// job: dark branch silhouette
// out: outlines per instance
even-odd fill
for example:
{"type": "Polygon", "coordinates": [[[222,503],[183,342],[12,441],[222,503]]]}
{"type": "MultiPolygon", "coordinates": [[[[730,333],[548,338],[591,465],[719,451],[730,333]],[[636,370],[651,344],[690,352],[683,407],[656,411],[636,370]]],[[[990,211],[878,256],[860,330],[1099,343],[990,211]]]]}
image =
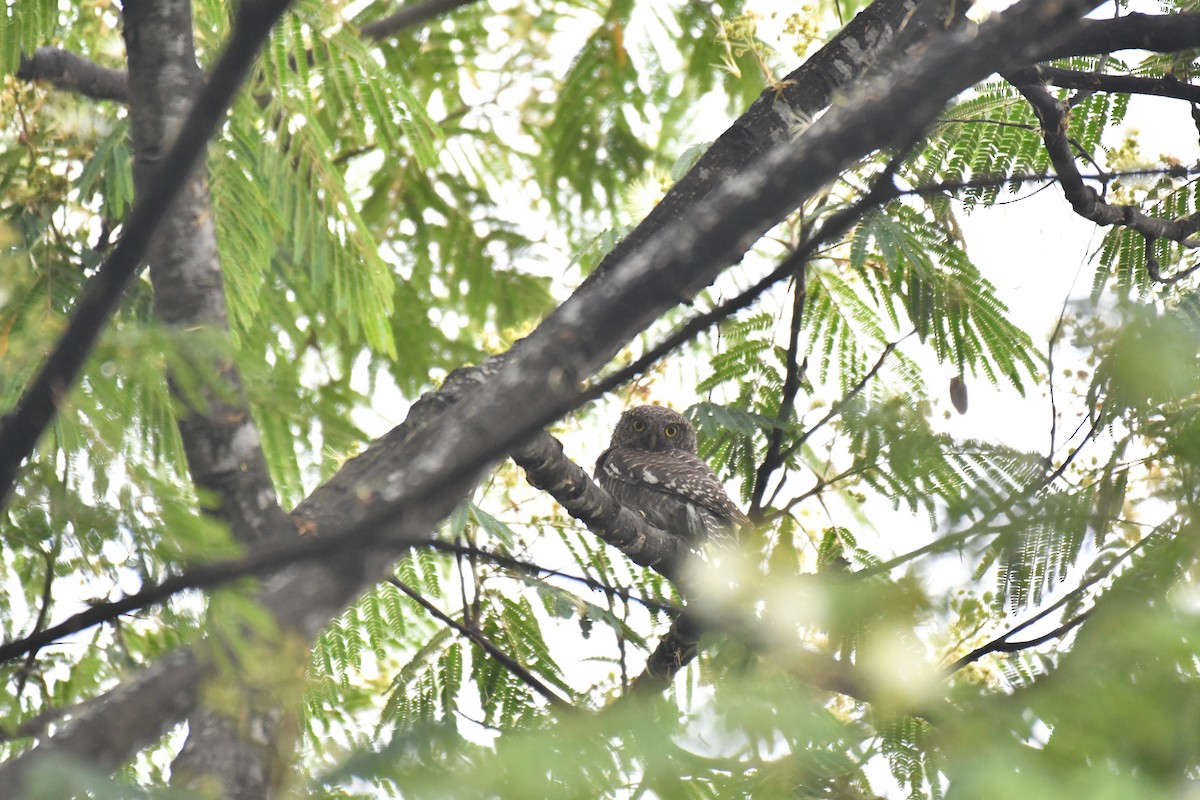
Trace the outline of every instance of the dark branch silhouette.
{"type": "Polygon", "coordinates": [[[1154,15],[1133,13],[1113,19],[1085,19],[1076,24],[1072,33],[1061,42],[1042,50],[1036,60],[1048,60],[1075,56],[1105,54],[1132,49],[1166,53],[1190,49],[1200,45],[1200,13],[1154,15]]]}
{"type": "Polygon", "coordinates": [[[32,56],[21,55],[19,68],[16,73],[17,78],[28,81],[46,81],[59,89],[74,92],[93,99],[114,101],[121,103],[128,103],[127,75],[125,71],[101,66],[79,55],[54,47],[38,47],[32,56]]]}
{"type": "Polygon", "coordinates": [[[555,710],[573,712],[577,710],[571,703],[561,697],[525,667],[507,654],[475,627],[468,626],[452,618],[439,609],[417,591],[395,577],[390,577],[387,582],[415,601],[432,616],[476,645],[512,674],[545,698],[555,710]]]}
{"type": "Polygon", "coordinates": [[[1066,197],[1077,215],[1101,225],[1121,225],[1153,238],[1166,239],[1194,247],[1200,244],[1192,238],[1200,228],[1200,212],[1175,220],[1165,220],[1149,216],[1135,206],[1109,203],[1095,190],[1085,184],[1076,164],[1066,133],[1066,108],[1039,83],[1029,81],[1028,73],[1017,73],[1006,76],[1030,102],[1041,124],[1044,143],[1066,197]]]}
{"type": "Polygon", "coordinates": [[[1129,75],[1115,75],[1078,71],[1040,65],[1027,69],[1013,75],[1018,80],[1032,82],[1038,80],[1058,87],[1093,92],[1140,94],[1186,100],[1190,102],[1200,102],[1200,87],[1185,83],[1170,75],[1159,78],[1151,78],[1129,75]]]}
{"type": "Polygon", "coordinates": [[[795,415],[795,403],[801,384],[803,366],[799,357],[800,333],[802,326],[807,295],[807,270],[805,266],[801,266],[794,278],[793,301],[787,353],[785,378],[781,393],[779,408],[776,417],[776,424],[767,434],[767,448],[756,472],[748,516],[753,520],[761,519],[767,484],[771,477],[784,463],[781,451],[787,427],[795,415]]]}
{"type": "Polygon", "coordinates": [[[1106,579],[1155,537],[1151,534],[1138,541],[1104,564],[1103,568],[1093,572],[1078,586],[1054,603],[1039,611],[1031,617],[951,663],[943,670],[946,675],[952,674],[988,654],[998,652],[1011,653],[1035,647],[1063,636],[1090,618],[1096,610],[1094,606],[1067,619],[1047,633],[1032,639],[1015,642],[1011,641],[1012,637],[1045,619],[1063,607],[1082,598],[1091,587],[1106,579]]]}
{"type": "Polygon", "coordinates": [[[435,540],[428,543],[429,549],[441,552],[468,556],[497,565],[519,575],[527,575],[536,580],[542,576],[551,576],[583,585],[608,597],[618,598],[627,603],[634,603],[656,612],[672,615],[679,613],[680,608],[672,603],[636,594],[625,589],[584,575],[577,575],[487,549],[435,540]]]}
{"type": "Polygon", "coordinates": [[[426,0],[404,6],[392,14],[362,26],[360,33],[364,39],[383,39],[393,36],[402,31],[422,24],[440,15],[470,4],[477,0],[426,0]]]}
{"type": "Polygon", "coordinates": [[[199,96],[177,139],[123,225],[124,234],[81,296],[68,324],[42,368],[28,386],[0,428],[0,508],[5,506],[15,486],[20,466],[32,451],[54,416],[59,402],[75,383],[100,334],[117,305],[125,287],[138,268],[158,226],[185,185],[188,176],[223,117],[275,21],[287,7],[291,0],[262,0],[256,3],[243,3],[237,15],[230,41],[199,96]]]}

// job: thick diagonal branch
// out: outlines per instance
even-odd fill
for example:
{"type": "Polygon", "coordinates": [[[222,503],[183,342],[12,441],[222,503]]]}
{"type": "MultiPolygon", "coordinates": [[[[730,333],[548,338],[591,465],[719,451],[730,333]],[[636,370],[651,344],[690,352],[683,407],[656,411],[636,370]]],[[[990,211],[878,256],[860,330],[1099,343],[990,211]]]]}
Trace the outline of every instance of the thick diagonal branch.
{"type": "MultiPolygon", "coordinates": [[[[390,572],[395,552],[424,539],[456,507],[492,464],[578,403],[581,381],[594,374],[653,321],[736,262],[755,240],[848,166],[870,152],[909,142],[927,127],[951,97],[994,72],[1024,64],[1092,6],[1091,0],[1023,0],[975,29],[947,35],[885,80],[873,82],[831,109],[796,139],[788,138],[730,179],[691,199],[690,213],[677,215],[651,235],[610,254],[607,264],[501,360],[457,385],[459,403],[440,403],[423,425],[403,425],[319,489],[301,508],[321,536],[345,535],[342,556],[289,569],[266,583],[261,603],[293,635],[311,638],[365,589],[390,572]]],[[[83,758],[100,767],[113,767],[194,708],[205,667],[196,650],[187,648],[169,657],[173,672],[157,668],[123,683],[85,720],[76,720],[0,769],[0,786],[18,787],[32,764],[42,759],[83,758]]]]}

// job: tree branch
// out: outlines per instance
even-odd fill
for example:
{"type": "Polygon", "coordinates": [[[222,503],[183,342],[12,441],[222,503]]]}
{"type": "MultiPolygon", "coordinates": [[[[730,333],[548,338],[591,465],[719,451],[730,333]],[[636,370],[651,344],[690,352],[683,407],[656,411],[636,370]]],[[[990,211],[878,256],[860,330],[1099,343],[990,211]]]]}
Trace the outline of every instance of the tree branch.
{"type": "Polygon", "coordinates": [[[795,414],[794,406],[801,382],[801,367],[798,353],[799,347],[799,336],[802,325],[807,294],[806,265],[802,265],[796,276],[796,285],[793,291],[793,302],[785,376],[776,423],[769,433],[767,449],[756,473],[748,516],[755,521],[761,517],[767,482],[771,476],[785,461],[781,452],[786,427],[795,414]]]}
{"type": "Polygon", "coordinates": [[[1008,640],[1013,631],[1007,633],[972,652],[947,668],[947,672],[953,673],[989,653],[1012,653],[1033,648],[1052,640],[1060,638],[1087,620],[1094,613],[1094,608],[1083,612],[1061,624],[1045,634],[1030,640],[1014,642],[1008,640]]]}
{"type": "MultiPolygon", "coordinates": [[[[916,331],[911,331],[899,339],[886,345],[874,364],[868,371],[845,396],[831,406],[828,412],[817,422],[802,433],[796,440],[791,443],[781,456],[781,461],[785,461],[793,455],[815,432],[823,427],[840,414],[845,407],[856,397],[879,372],[892,352],[906,339],[913,335],[916,331]]],[[[774,503],[782,487],[780,484],[770,499],[770,504],[774,503]]]]}
{"type": "MultiPolygon", "coordinates": [[[[1023,0],[973,30],[946,34],[891,75],[872,82],[828,111],[797,137],[746,164],[732,181],[717,180],[711,191],[689,198],[688,211],[645,235],[627,238],[570,298],[504,356],[446,379],[453,391],[410,409],[409,420],[345,467],[296,510],[343,549],[342,555],[288,570],[266,582],[260,601],[286,631],[311,639],[357,595],[391,571],[391,560],[367,545],[401,549],[426,538],[476,484],[488,466],[581,401],[580,382],[597,371],[649,323],[712,281],[768,229],[856,160],[875,150],[907,145],[925,129],[952,96],[998,70],[1020,65],[1090,8],[1093,0],[1023,0]]],[[[111,691],[97,713],[64,726],[59,732],[0,768],[0,784],[17,792],[31,764],[40,759],[82,758],[103,767],[121,763],[152,734],[159,734],[193,708],[205,666],[196,649],[187,647],[111,691]]]]}
{"type": "Polygon", "coordinates": [[[1180,99],[1195,103],[1200,102],[1200,87],[1185,83],[1169,74],[1161,78],[1150,78],[1128,75],[1114,75],[1079,71],[1039,65],[1014,73],[1014,78],[1031,83],[1039,81],[1063,88],[1083,90],[1089,92],[1103,92],[1147,95],[1180,99]]]}
{"type": "Polygon", "coordinates": [[[831,477],[825,478],[818,478],[816,482],[811,488],[788,500],[781,506],[777,508],[772,508],[771,512],[766,516],[766,520],[772,520],[784,515],[797,505],[809,498],[818,495],[828,487],[845,479],[865,472],[875,467],[875,463],[864,463],[849,468],[831,477]]]}
{"type": "Polygon", "coordinates": [[[1108,204],[1094,189],[1085,185],[1075,162],[1066,133],[1066,108],[1039,83],[1031,82],[1032,74],[1022,71],[1005,75],[1031,104],[1041,123],[1043,139],[1051,161],[1057,172],[1066,198],[1077,215],[1101,225],[1122,225],[1152,238],[1175,241],[1189,247],[1200,246],[1200,241],[1191,239],[1200,228],[1200,212],[1173,221],[1150,217],[1133,205],[1108,204]]]}
{"type": "MultiPolygon", "coordinates": [[[[184,369],[212,377],[188,393],[178,391],[178,370],[168,369],[168,380],[177,412],[176,421],[192,481],[207,504],[203,512],[224,524],[243,546],[294,530],[280,508],[238,368],[228,353],[232,351],[224,284],[205,165],[201,161],[187,179],[187,186],[171,207],[151,245],[149,273],[155,318],[184,338],[216,335],[225,347],[194,347],[195,361],[184,369]]],[[[134,183],[139,196],[147,191],[158,160],[185,121],[203,78],[195,56],[191,3],[127,3],[123,16],[130,91],[129,116],[134,155],[134,183]]],[[[241,701],[235,714],[204,707],[188,719],[188,735],[171,766],[171,782],[178,787],[218,787],[223,798],[272,797],[286,772],[279,764],[295,734],[294,717],[250,687],[238,687],[241,701]]],[[[298,672],[303,664],[294,661],[292,668],[298,672]]]]}
{"type": "Polygon", "coordinates": [[[185,185],[185,180],[217,128],[270,29],[291,0],[260,0],[241,4],[230,41],[166,158],[123,224],[124,234],[81,296],[67,326],[41,370],[25,390],[0,427],[0,509],[5,506],[15,486],[20,465],[32,451],[54,415],[61,398],[76,380],[100,333],[115,308],[127,283],[137,270],[160,222],[185,185]]]}
{"type": "Polygon", "coordinates": [[[1036,60],[1060,59],[1072,56],[1105,54],[1132,49],[1163,53],[1175,52],[1200,47],[1200,13],[1152,15],[1134,13],[1113,19],[1086,19],[1079,22],[1072,33],[1061,42],[1043,50],[1036,60]]]}
{"type": "Polygon", "coordinates": [[[650,610],[671,615],[679,614],[680,608],[672,603],[658,600],[633,593],[619,586],[615,586],[584,575],[577,575],[516,558],[501,553],[472,546],[465,546],[439,540],[433,540],[427,544],[431,550],[447,553],[463,554],[472,556],[520,574],[539,575],[546,575],[581,584],[608,597],[616,597],[627,603],[636,603],[650,610]]]}
{"type": "Polygon", "coordinates": [[[122,70],[103,67],[79,55],[55,47],[38,47],[32,57],[21,54],[19,68],[15,74],[18,79],[29,81],[45,81],[60,89],[74,92],[93,99],[128,103],[127,74],[122,70]]]}
{"type": "Polygon", "coordinates": [[[362,26],[360,33],[363,38],[377,40],[391,37],[404,30],[424,23],[437,16],[470,4],[477,0],[425,0],[401,8],[392,14],[362,26]]]}
{"type": "Polygon", "coordinates": [[[517,678],[540,694],[558,711],[574,712],[578,710],[568,701],[562,698],[525,667],[513,659],[477,629],[464,625],[443,612],[418,592],[395,577],[389,577],[387,582],[415,601],[433,617],[454,630],[480,648],[517,678]]]}
{"type": "Polygon", "coordinates": [[[1187,268],[1177,270],[1169,276],[1165,277],[1161,274],[1161,268],[1154,254],[1154,237],[1144,234],[1145,254],[1147,273],[1152,280],[1163,285],[1171,285],[1176,283],[1200,269],[1200,261],[1187,268]]]}
{"type": "MultiPolygon", "coordinates": [[[[44,554],[45,568],[45,573],[37,617],[34,626],[32,635],[38,634],[44,627],[52,600],[52,591],[54,579],[54,566],[62,537],[55,535],[55,546],[52,551],[44,554]]],[[[18,672],[16,693],[18,697],[23,693],[28,677],[32,670],[38,653],[38,648],[32,648],[27,651],[25,663],[18,672]]]]}
{"type": "MultiPolygon", "coordinates": [[[[113,601],[96,604],[54,625],[38,630],[25,637],[0,644],[0,665],[51,644],[70,635],[164,601],[177,594],[194,589],[211,589],[245,577],[268,575],[303,560],[323,559],[344,551],[346,544],[335,537],[310,537],[301,539],[294,536],[280,536],[259,545],[243,556],[193,566],[185,572],[145,586],[138,591],[113,601]]],[[[372,542],[369,537],[359,544],[370,548],[372,542]]]]}
{"type": "Polygon", "coordinates": [[[583,469],[565,456],[561,443],[547,432],[540,432],[512,451],[511,457],[525,471],[530,484],[549,493],[574,517],[582,522],[603,541],[619,549],[637,564],[655,569],[673,582],[677,580],[688,550],[680,539],[649,524],[645,518],[620,505],[610,494],[592,480],[583,469]]]}
{"type": "Polygon", "coordinates": [[[1074,600],[1080,598],[1086,590],[1114,573],[1117,568],[1151,540],[1152,536],[1148,535],[1105,564],[1103,568],[1089,575],[1087,579],[1057,601],[1028,619],[955,661],[943,670],[946,675],[952,674],[990,653],[999,652],[1011,653],[1031,648],[1060,637],[1084,622],[1095,612],[1095,606],[1074,616],[1046,634],[1022,642],[1010,642],[1012,637],[1035,624],[1074,600]]]}

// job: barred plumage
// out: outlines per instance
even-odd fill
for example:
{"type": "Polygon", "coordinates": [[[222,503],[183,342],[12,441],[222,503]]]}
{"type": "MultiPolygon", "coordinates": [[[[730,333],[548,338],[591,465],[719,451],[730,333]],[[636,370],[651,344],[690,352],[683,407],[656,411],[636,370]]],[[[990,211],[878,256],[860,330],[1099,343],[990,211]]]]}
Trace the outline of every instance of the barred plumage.
{"type": "Polygon", "coordinates": [[[696,455],[696,435],[690,423],[679,413],[661,406],[639,406],[624,412],[614,430],[609,447],[598,457],[595,472],[598,482],[624,506],[642,514],[652,524],[693,544],[712,539],[725,544],[735,542],[739,529],[750,524],[748,519],[726,493],[722,484],[710,467],[696,455]]]}

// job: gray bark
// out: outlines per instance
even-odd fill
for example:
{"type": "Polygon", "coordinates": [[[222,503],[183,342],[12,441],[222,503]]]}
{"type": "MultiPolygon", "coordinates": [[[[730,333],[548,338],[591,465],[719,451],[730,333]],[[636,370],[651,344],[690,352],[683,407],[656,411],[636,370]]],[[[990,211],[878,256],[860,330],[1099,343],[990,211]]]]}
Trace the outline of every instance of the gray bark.
{"type": "MultiPolygon", "coordinates": [[[[202,389],[200,399],[174,392],[178,425],[192,478],[204,497],[215,498],[216,505],[206,511],[227,525],[237,540],[248,546],[273,535],[284,535],[291,527],[276,498],[238,372],[231,359],[215,352],[207,363],[195,365],[199,373],[213,376],[212,384],[202,389]]],[[[123,16],[128,65],[131,130],[135,156],[134,175],[139,192],[143,192],[186,119],[203,78],[194,52],[192,10],[189,0],[166,2],[128,1],[123,16]]],[[[191,714],[187,741],[172,765],[172,784],[204,790],[222,798],[267,798],[274,794],[285,771],[281,743],[294,739],[292,717],[248,687],[240,687],[245,707],[235,714],[202,707],[191,714]]],[[[228,316],[204,163],[199,164],[161,225],[148,255],[156,318],[186,336],[222,334],[228,339],[228,316]]]]}

